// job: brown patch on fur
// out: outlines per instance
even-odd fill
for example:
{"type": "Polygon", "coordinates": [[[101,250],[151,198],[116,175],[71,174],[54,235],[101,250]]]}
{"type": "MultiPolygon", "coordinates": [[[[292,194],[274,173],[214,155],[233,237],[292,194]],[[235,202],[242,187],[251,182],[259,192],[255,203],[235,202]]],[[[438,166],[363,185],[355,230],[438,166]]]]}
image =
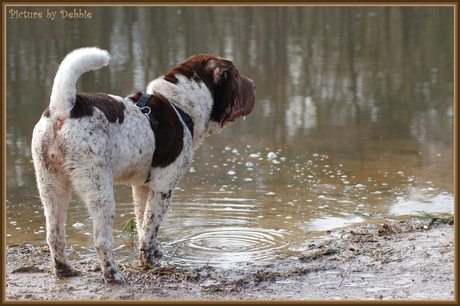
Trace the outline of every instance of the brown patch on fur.
{"type": "Polygon", "coordinates": [[[86,116],[93,116],[94,106],[104,113],[109,122],[114,123],[118,122],[119,124],[123,123],[124,117],[124,111],[125,107],[124,104],[118,101],[106,94],[94,93],[76,93],[76,101],[74,106],[71,112],[70,118],[80,118],[86,116]]]}
{"type": "Polygon", "coordinates": [[[146,105],[150,107],[153,114],[159,121],[158,132],[155,136],[155,140],[156,146],[152,162],[152,167],[165,167],[175,161],[182,151],[183,147],[184,128],[175,110],[168,100],[157,93],[146,105]]]}
{"type": "MultiPolygon", "coordinates": [[[[157,93],[150,99],[146,106],[147,106],[151,109],[151,113],[158,121],[158,127],[155,133],[155,150],[152,162],[152,167],[165,167],[175,161],[182,151],[183,147],[184,128],[180,119],[174,108],[166,98],[157,93]]],[[[138,102],[142,96],[142,92],[138,92],[128,97],[134,104],[138,102]]]]}
{"type": "Polygon", "coordinates": [[[212,55],[203,54],[199,54],[189,58],[178,66],[174,68],[167,73],[163,77],[164,79],[171,82],[175,84],[178,82],[176,75],[183,75],[190,79],[194,79],[199,82],[203,81],[206,85],[212,92],[213,77],[212,72],[206,71],[206,65],[210,60],[215,60],[219,61],[224,59],[218,56],[212,55]],[[195,79],[198,75],[200,79],[195,79]]]}
{"type": "Polygon", "coordinates": [[[128,95],[128,99],[132,100],[132,101],[135,105],[141,98],[143,94],[143,93],[139,91],[135,93],[129,96],[128,95]]]}
{"type": "Polygon", "coordinates": [[[177,84],[178,82],[178,80],[174,74],[168,73],[170,74],[165,75],[164,78],[165,80],[174,84],[177,84]]]}
{"type": "Polygon", "coordinates": [[[167,199],[170,199],[172,195],[172,190],[169,190],[168,193],[160,192],[159,193],[161,197],[161,198],[163,201],[167,199]]]}
{"type": "Polygon", "coordinates": [[[43,114],[44,117],[49,118],[50,116],[50,112],[49,105],[45,110],[43,114]]]}

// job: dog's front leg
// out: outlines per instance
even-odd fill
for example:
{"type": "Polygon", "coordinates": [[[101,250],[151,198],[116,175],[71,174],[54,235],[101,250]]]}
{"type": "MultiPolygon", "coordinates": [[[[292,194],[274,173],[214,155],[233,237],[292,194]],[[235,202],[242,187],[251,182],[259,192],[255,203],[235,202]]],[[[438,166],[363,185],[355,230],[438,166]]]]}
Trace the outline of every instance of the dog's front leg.
{"type": "Polygon", "coordinates": [[[156,265],[155,258],[161,258],[163,254],[158,244],[157,239],[161,223],[169,206],[173,193],[173,189],[166,191],[151,191],[146,204],[143,217],[142,226],[139,230],[140,249],[139,258],[139,263],[141,266],[152,265],[156,265]]]}
{"type": "Polygon", "coordinates": [[[143,227],[144,217],[145,210],[147,201],[148,201],[150,196],[151,196],[151,190],[150,186],[143,185],[141,186],[132,186],[133,192],[133,198],[134,210],[136,218],[136,225],[140,232],[143,227]]]}

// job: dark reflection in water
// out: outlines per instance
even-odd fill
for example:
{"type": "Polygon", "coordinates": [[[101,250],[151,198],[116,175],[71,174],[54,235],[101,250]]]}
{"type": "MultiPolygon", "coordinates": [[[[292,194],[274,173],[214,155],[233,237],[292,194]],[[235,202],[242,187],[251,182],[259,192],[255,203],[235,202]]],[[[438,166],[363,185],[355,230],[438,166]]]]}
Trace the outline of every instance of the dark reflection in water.
{"type": "MultiPolygon", "coordinates": [[[[234,124],[220,135],[209,138],[197,151],[192,168],[180,184],[162,231],[164,246],[168,251],[186,236],[190,242],[174,256],[192,261],[207,254],[227,259],[231,253],[241,251],[238,261],[280,256],[303,248],[305,238],[322,234],[325,230],[362,222],[373,222],[421,210],[447,213],[453,209],[453,131],[454,109],[453,80],[453,7],[80,7],[92,13],[92,19],[64,19],[58,14],[55,19],[7,19],[7,183],[7,224],[8,244],[26,240],[44,244],[44,217],[36,188],[30,151],[32,129],[47,106],[54,76],[61,59],[73,49],[85,46],[100,46],[112,54],[111,66],[81,76],[78,91],[110,93],[125,96],[134,91],[143,90],[147,83],[195,53],[218,54],[234,61],[242,73],[256,81],[258,102],[252,114],[234,124]],[[233,227],[235,235],[222,238],[233,227]],[[256,247],[257,243],[268,246],[262,251],[256,247]],[[277,153],[275,158],[267,158],[269,152],[277,153]],[[225,241],[225,247],[217,247],[219,241],[225,241]]],[[[69,244],[91,249],[90,220],[82,202],[73,199],[68,222],[69,244]]],[[[119,187],[116,192],[119,223],[131,217],[130,187],[119,187]]],[[[72,10],[74,7],[22,7],[17,9],[37,12],[72,10]]]]}

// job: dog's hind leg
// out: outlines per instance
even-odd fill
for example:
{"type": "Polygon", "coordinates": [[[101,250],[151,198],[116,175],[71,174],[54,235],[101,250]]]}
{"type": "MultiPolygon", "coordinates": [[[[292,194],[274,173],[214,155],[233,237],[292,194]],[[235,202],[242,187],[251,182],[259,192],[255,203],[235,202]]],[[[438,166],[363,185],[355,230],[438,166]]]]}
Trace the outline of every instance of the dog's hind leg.
{"type": "Polygon", "coordinates": [[[53,122],[45,117],[42,118],[34,129],[31,147],[38,189],[44,210],[46,221],[46,239],[49,245],[52,258],[54,274],[59,277],[72,276],[80,274],[72,268],[66,254],[66,233],[65,229],[66,215],[71,193],[71,185],[68,176],[63,172],[62,163],[63,152],[59,144],[55,139],[53,128],[53,122]]]}
{"type": "Polygon", "coordinates": [[[61,170],[59,165],[51,162],[46,155],[41,157],[34,156],[34,163],[36,166],[37,183],[44,210],[46,221],[46,238],[49,245],[52,258],[54,274],[59,277],[73,276],[80,275],[77,271],[72,268],[66,254],[66,233],[65,229],[66,215],[71,193],[71,187],[70,183],[61,170]]]}
{"type": "Polygon", "coordinates": [[[124,276],[120,273],[114,260],[113,248],[114,244],[113,232],[113,227],[115,215],[115,202],[113,192],[113,179],[110,171],[100,163],[95,163],[89,168],[74,170],[74,176],[73,180],[75,188],[86,204],[89,212],[92,218],[95,249],[99,258],[104,278],[107,283],[120,283],[125,282],[124,276]]]}

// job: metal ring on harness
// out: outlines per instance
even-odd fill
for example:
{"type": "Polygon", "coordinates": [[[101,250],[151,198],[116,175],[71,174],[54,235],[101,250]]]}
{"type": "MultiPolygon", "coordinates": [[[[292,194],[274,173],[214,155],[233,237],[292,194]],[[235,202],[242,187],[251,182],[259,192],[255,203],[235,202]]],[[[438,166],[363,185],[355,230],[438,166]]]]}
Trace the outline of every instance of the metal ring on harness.
{"type": "Polygon", "coordinates": [[[146,115],[149,120],[150,120],[149,116],[151,112],[151,111],[150,107],[146,106],[144,106],[140,108],[141,112],[146,115]]]}

